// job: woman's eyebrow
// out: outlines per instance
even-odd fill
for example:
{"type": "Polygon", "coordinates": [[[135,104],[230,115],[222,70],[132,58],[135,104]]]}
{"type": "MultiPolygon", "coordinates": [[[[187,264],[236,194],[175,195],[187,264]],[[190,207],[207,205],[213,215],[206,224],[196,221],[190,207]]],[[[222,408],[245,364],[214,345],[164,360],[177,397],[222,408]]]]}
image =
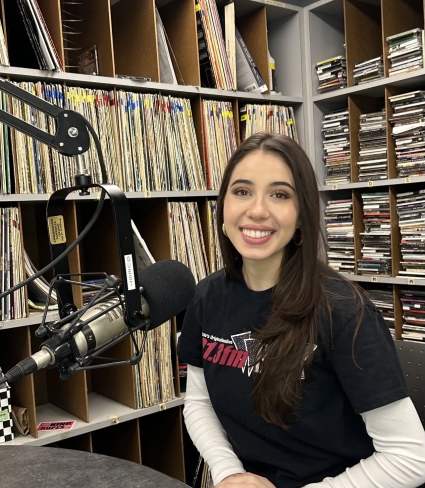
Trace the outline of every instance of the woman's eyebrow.
{"type": "MultiPolygon", "coordinates": [[[[295,190],[291,184],[287,182],[283,181],[275,181],[277,182],[272,182],[269,186],[273,187],[278,186],[287,186],[293,190],[295,193],[295,190]]],[[[253,185],[253,181],[246,179],[237,179],[229,186],[233,187],[233,186],[238,184],[253,185]]]]}

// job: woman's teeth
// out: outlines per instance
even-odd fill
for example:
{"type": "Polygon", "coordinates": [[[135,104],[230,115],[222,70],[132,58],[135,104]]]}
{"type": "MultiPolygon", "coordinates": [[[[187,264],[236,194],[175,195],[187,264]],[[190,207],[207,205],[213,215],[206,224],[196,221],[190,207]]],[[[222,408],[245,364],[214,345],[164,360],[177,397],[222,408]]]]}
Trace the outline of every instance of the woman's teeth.
{"type": "Polygon", "coordinates": [[[251,238],[263,238],[268,236],[272,234],[274,232],[272,231],[258,231],[246,229],[242,229],[242,233],[247,236],[251,238]]]}

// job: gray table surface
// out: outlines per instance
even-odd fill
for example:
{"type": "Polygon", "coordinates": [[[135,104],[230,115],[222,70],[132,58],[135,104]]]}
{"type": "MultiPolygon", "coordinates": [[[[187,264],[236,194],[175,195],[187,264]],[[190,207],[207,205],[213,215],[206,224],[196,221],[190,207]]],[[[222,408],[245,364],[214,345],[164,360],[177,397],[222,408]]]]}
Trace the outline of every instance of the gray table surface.
{"type": "Polygon", "coordinates": [[[74,450],[55,448],[27,446],[0,446],[0,488],[7,488],[140,488],[185,488],[187,485],[145,466],[121,459],[97,454],[74,450]]]}

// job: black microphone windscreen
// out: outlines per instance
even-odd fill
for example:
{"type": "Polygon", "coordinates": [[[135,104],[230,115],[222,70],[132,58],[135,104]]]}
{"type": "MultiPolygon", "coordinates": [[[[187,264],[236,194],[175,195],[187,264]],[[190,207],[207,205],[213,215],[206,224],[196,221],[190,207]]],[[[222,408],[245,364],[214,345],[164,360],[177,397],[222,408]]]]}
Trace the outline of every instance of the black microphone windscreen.
{"type": "Polygon", "coordinates": [[[151,322],[150,329],[157,327],[187,308],[193,298],[195,291],[195,280],[193,275],[187,266],[178,261],[172,260],[165,260],[154,263],[138,273],[139,285],[143,287],[143,295],[147,300],[150,310],[150,316],[151,322]]]}

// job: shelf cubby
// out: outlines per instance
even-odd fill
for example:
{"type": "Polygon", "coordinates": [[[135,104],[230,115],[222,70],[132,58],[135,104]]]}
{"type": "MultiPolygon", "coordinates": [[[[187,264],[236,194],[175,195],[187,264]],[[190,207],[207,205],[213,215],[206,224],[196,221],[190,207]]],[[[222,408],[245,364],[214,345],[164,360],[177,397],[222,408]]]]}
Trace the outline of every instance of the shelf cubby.
{"type": "Polygon", "coordinates": [[[348,97],[349,119],[350,143],[351,167],[351,182],[354,183],[359,181],[359,169],[358,165],[360,145],[359,141],[360,115],[379,111],[384,107],[385,99],[378,97],[367,97],[359,95],[353,95],[348,97]]]}
{"type": "Polygon", "coordinates": [[[346,39],[347,87],[355,86],[353,75],[354,65],[383,55],[381,20],[381,9],[379,0],[373,0],[369,3],[358,0],[344,0],[344,19],[346,39]]]}
{"type": "Polygon", "coordinates": [[[309,43],[309,47],[311,64],[310,68],[311,70],[307,75],[312,77],[312,92],[313,96],[317,94],[318,80],[316,69],[316,63],[339,56],[345,56],[345,52],[344,48],[346,36],[344,26],[344,9],[342,0],[336,0],[325,3],[319,1],[317,6],[308,7],[309,43]]]}
{"type": "MultiPolygon", "coordinates": [[[[66,379],[61,379],[58,371],[55,367],[54,369],[42,369],[38,371],[33,375],[34,381],[35,401],[37,406],[46,404],[50,404],[86,422],[90,421],[89,417],[86,372],[77,372],[66,379]]],[[[35,333],[37,326],[30,326],[31,346],[31,353],[33,354],[40,350],[40,347],[46,338],[36,338],[35,333]]]]}
{"type": "Polygon", "coordinates": [[[164,410],[153,414],[148,417],[143,417],[139,419],[140,431],[140,438],[142,454],[142,464],[157,470],[181,481],[185,481],[183,450],[183,441],[181,409],[178,407],[168,410],[164,410]]]}
{"type": "Polygon", "coordinates": [[[158,49],[157,38],[155,3],[154,0],[119,0],[111,5],[111,13],[115,68],[116,74],[149,78],[153,81],[160,82],[158,49]]]}
{"type": "Polygon", "coordinates": [[[92,440],[93,452],[104,455],[116,457],[140,464],[142,463],[140,442],[139,423],[139,418],[122,423],[118,423],[112,426],[92,432],[91,436],[92,440]]]}
{"type": "Polygon", "coordinates": [[[423,0],[381,0],[382,20],[382,32],[384,72],[385,76],[389,76],[388,70],[391,66],[391,62],[388,58],[388,43],[386,40],[387,37],[407,31],[416,28],[424,29],[424,7],[423,0]]]}
{"type": "Polygon", "coordinates": [[[158,8],[171,48],[170,56],[175,57],[178,69],[175,68],[176,76],[179,84],[184,85],[200,86],[200,73],[198,51],[198,40],[196,24],[195,2],[191,0],[156,0],[156,4],[158,8]]]}
{"type": "Polygon", "coordinates": [[[50,444],[47,444],[46,447],[49,447],[65,449],[78,450],[86,452],[93,452],[92,437],[93,436],[89,433],[73,437],[60,440],[50,444]]]}

